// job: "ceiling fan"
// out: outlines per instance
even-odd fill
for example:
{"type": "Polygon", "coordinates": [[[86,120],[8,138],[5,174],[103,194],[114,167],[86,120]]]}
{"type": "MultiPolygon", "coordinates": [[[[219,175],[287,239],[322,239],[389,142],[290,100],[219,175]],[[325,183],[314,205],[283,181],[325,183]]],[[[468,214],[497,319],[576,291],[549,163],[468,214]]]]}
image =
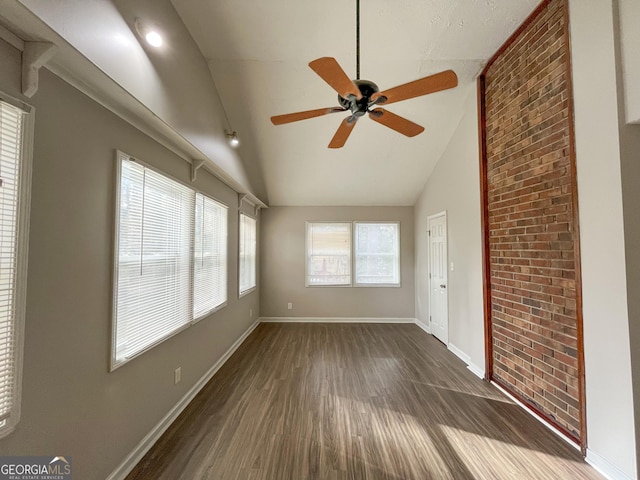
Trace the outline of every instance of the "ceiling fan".
{"type": "Polygon", "coordinates": [[[371,119],[408,137],[416,136],[424,131],[424,127],[378,106],[413,98],[456,87],[458,83],[457,75],[451,69],[379,92],[377,84],[370,81],[360,79],[360,1],[356,0],[356,80],[351,80],[333,57],[322,57],[309,63],[310,68],[315,72],[338,93],[338,101],[340,106],[324,108],[282,115],[272,116],[271,120],[274,125],[280,125],[339,112],[350,111],[350,115],[344,119],[329,144],[329,148],[339,148],[343,147],[358,119],[368,113],[371,119]]]}

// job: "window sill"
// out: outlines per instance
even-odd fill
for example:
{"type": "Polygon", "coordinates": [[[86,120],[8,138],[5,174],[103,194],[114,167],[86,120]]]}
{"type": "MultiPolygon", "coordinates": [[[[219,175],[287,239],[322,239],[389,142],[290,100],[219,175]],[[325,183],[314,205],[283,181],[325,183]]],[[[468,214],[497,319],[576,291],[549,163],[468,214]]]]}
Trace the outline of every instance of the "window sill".
{"type": "Polygon", "coordinates": [[[194,319],[191,323],[191,325],[193,325],[200,322],[200,321],[213,314],[216,313],[226,307],[228,303],[225,301],[219,305],[195,318],[194,319]]]}
{"type": "Polygon", "coordinates": [[[257,286],[254,286],[250,288],[239,293],[238,297],[239,299],[257,290],[257,286]]]}

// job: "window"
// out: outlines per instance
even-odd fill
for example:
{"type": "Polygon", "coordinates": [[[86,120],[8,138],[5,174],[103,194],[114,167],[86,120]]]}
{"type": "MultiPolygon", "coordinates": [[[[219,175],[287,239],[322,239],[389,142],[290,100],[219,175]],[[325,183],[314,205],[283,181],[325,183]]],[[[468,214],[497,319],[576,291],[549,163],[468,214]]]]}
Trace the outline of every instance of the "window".
{"type": "Polygon", "coordinates": [[[194,303],[193,310],[194,318],[200,317],[212,311],[225,303],[227,299],[227,207],[199,193],[196,195],[194,235],[194,303]]]}
{"type": "Polygon", "coordinates": [[[256,220],[253,218],[241,213],[240,218],[239,247],[239,291],[240,295],[246,293],[256,287],[256,220]]]}
{"type": "Polygon", "coordinates": [[[398,222],[342,222],[338,223],[324,222],[307,222],[306,233],[307,250],[306,269],[307,286],[400,286],[400,265],[399,242],[400,226],[398,222]],[[355,272],[355,280],[352,280],[352,271],[355,272]]]}
{"type": "Polygon", "coordinates": [[[31,117],[28,113],[4,101],[0,101],[0,197],[1,201],[0,216],[0,437],[10,433],[18,422],[20,414],[21,356],[24,327],[25,296],[26,290],[26,264],[28,240],[28,225],[30,170],[30,140],[25,139],[32,130],[30,123],[31,117]]]}
{"type": "Polygon", "coordinates": [[[355,226],[355,284],[360,285],[399,285],[400,281],[399,268],[399,223],[363,223],[357,222],[355,226]]]}
{"type": "Polygon", "coordinates": [[[115,368],[159,343],[225,303],[227,299],[227,207],[200,193],[149,168],[124,154],[118,153],[119,175],[116,238],[112,368],[115,368]]]}
{"type": "Polygon", "coordinates": [[[307,223],[307,285],[351,285],[351,223],[307,223]]]}
{"type": "Polygon", "coordinates": [[[188,188],[128,158],[121,161],[120,187],[116,306],[114,363],[118,364],[128,360],[137,354],[156,344],[175,331],[191,322],[191,226],[193,213],[194,193],[188,188]]]}

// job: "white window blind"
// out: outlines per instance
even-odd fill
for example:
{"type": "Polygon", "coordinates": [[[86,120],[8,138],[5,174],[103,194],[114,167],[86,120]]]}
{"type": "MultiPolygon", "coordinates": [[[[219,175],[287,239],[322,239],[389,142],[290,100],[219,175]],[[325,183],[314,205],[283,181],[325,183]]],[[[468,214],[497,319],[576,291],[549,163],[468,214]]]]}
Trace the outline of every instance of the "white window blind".
{"type": "Polygon", "coordinates": [[[0,198],[1,202],[0,213],[0,433],[9,433],[19,418],[19,401],[20,343],[24,311],[24,290],[26,283],[26,276],[24,260],[26,256],[26,229],[21,239],[20,234],[27,222],[26,216],[28,200],[25,190],[25,159],[23,158],[24,112],[10,104],[0,101],[0,198]]]}
{"type": "Polygon", "coordinates": [[[400,285],[399,236],[399,223],[363,223],[355,222],[355,283],[361,285],[400,285]]]}
{"type": "Polygon", "coordinates": [[[307,223],[307,285],[351,285],[351,223],[307,223]]]}
{"type": "Polygon", "coordinates": [[[185,186],[125,157],[121,157],[121,164],[117,253],[115,326],[114,333],[113,366],[118,365],[156,344],[192,321],[192,305],[191,237],[194,212],[195,192],[185,186]]]}
{"type": "Polygon", "coordinates": [[[193,313],[195,318],[200,317],[225,303],[227,299],[227,207],[197,192],[196,197],[194,231],[194,298],[193,313]]]}
{"type": "Polygon", "coordinates": [[[256,220],[242,213],[241,212],[240,217],[239,248],[239,290],[240,294],[245,293],[256,286],[256,220]]]}

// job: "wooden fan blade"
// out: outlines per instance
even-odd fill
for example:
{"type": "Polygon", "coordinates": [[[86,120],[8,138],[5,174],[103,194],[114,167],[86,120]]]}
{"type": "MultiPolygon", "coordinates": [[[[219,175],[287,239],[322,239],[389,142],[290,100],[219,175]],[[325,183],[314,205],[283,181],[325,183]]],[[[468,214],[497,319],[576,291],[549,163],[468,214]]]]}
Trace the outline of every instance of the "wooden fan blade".
{"type": "Polygon", "coordinates": [[[328,146],[330,148],[340,148],[344,146],[352,130],[355,125],[357,120],[352,117],[347,117],[341,124],[335,134],[328,146]]]}
{"type": "Polygon", "coordinates": [[[458,84],[458,78],[454,71],[448,70],[383,91],[375,93],[371,97],[371,102],[375,102],[379,97],[383,96],[388,99],[385,101],[379,100],[376,104],[382,104],[387,105],[391,103],[429,94],[456,87],[458,84]]]}
{"type": "Polygon", "coordinates": [[[325,108],[294,113],[275,116],[271,116],[271,120],[274,125],[280,125],[294,122],[306,119],[322,116],[327,114],[345,111],[345,109],[340,107],[331,107],[329,108],[325,108]]]}
{"type": "Polygon", "coordinates": [[[322,57],[309,63],[310,68],[312,69],[341,96],[347,99],[349,95],[353,95],[359,100],[363,97],[359,89],[352,80],[351,80],[333,57],[322,57]]]}
{"type": "Polygon", "coordinates": [[[408,137],[416,136],[424,131],[424,127],[421,126],[410,121],[403,117],[397,115],[382,108],[376,108],[370,112],[370,118],[375,121],[396,131],[408,137]]]}

